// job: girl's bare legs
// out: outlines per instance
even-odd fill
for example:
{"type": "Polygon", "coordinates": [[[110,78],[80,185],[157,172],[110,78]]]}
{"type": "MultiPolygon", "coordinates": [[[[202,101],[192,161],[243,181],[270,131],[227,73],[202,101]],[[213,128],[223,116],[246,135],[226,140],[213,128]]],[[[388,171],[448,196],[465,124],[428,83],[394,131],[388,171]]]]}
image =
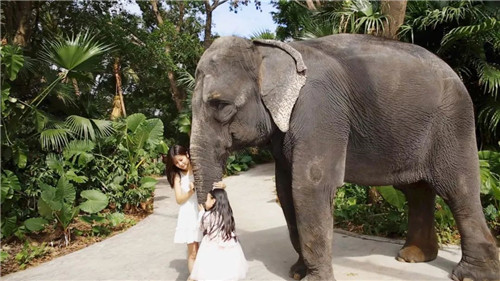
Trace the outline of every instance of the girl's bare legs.
{"type": "MultiPolygon", "coordinates": [[[[199,246],[199,243],[197,242],[192,242],[194,243],[187,244],[188,248],[188,267],[189,273],[191,273],[196,257],[199,246]]],[[[188,280],[191,280],[189,277],[188,280]]]]}

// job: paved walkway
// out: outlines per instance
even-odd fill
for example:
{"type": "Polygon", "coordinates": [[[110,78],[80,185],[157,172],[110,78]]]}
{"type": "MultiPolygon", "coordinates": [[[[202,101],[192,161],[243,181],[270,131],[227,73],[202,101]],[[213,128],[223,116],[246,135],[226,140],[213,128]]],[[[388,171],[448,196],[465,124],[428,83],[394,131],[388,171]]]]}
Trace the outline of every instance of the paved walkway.
{"type": "MultiPolygon", "coordinates": [[[[83,249],[27,270],[3,276],[1,280],[186,280],[188,276],[186,261],[186,246],[179,244],[173,244],[173,239],[178,208],[172,191],[164,178],[157,187],[154,213],[125,232],[83,249]]],[[[249,264],[248,280],[292,280],[286,276],[289,268],[295,262],[297,257],[289,241],[286,225],[281,209],[275,202],[274,181],[274,164],[263,164],[239,175],[224,179],[234,213],[237,231],[249,264]]],[[[438,258],[432,262],[413,264],[397,262],[394,257],[401,246],[401,242],[371,237],[354,237],[340,233],[334,233],[334,253],[333,264],[336,280],[448,280],[449,272],[460,259],[460,250],[456,247],[448,247],[440,250],[438,258]]]]}

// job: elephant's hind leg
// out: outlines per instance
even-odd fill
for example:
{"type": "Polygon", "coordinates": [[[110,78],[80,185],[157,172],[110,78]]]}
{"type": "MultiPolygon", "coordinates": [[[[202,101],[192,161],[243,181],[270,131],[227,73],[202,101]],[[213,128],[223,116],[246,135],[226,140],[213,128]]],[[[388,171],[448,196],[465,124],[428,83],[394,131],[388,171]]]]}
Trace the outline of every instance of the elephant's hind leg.
{"type": "Polygon", "coordinates": [[[434,216],[435,200],[436,194],[427,182],[419,182],[413,184],[401,186],[395,186],[405,194],[409,205],[409,210],[408,233],[405,245],[398,253],[397,260],[405,262],[424,262],[433,260],[437,257],[438,247],[437,237],[434,226],[434,216]]]}
{"type": "Polygon", "coordinates": [[[487,226],[480,200],[478,168],[474,166],[474,169],[468,172],[464,172],[456,175],[453,188],[444,185],[437,189],[438,194],[442,197],[452,210],[456,222],[461,236],[462,259],[452,272],[452,278],[455,280],[463,280],[467,278],[474,280],[500,280],[500,265],[498,249],[494,238],[487,226]]]}

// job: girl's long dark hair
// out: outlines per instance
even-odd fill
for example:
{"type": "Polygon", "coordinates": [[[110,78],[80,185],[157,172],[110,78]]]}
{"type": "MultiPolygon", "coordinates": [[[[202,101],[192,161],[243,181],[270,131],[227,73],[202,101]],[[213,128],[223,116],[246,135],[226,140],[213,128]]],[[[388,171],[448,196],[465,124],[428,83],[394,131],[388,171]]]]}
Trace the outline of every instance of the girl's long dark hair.
{"type": "Polygon", "coordinates": [[[210,235],[214,234],[218,230],[221,232],[223,241],[227,241],[233,238],[236,240],[236,237],[234,236],[235,226],[232,209],[229,202],[226,191],[223,189],[216,188],[209,192],[215,200],[215,204],[206,215],[214,215],[215,219],[211,221],[212,225],[210,225],[206,231],[205,235],[210,235]]]}
{"type": "Polygon", "coordinates": [[[177,155],[184,155],[188,157],[189,159],[189,153],[188,149],[187,149],[182,146],[178,145],[174,145],[169,148],[167,155],[166,163],[166,174],[168,181],[172,189],[174,186],[174,180],[176,173],[180,178],[181,174],[181,169],[178,168],[174,163],[174,157],[177,155]]]}

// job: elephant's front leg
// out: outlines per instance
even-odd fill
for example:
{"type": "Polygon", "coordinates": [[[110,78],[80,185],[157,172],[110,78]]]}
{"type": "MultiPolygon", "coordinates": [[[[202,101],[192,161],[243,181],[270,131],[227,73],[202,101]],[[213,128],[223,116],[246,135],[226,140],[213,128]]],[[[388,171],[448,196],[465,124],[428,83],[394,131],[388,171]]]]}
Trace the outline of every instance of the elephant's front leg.
{"type": "Polygon", "coordinates": [[[294,203],[296,212],[297,226],[300,239],[300,246],[303,258],[308,270],[305,280],[334,280],[332,264],[333,215],[333,201],[336,187],[341,185],[343,181],[345,157],[340,154],[342,160],[339,159],[339,154],[322,153],[324,154],[314,156],[308,153],[305,158],[294,156],[294,168],[292,188],[294,203]]]}
{"type": "Polygon", "coordinates": [[[299,280],[305,277],[307,270],[302,255],[300,246],[299,237],[292,193],[292,186],[291,181],[292,181],[290,169],[285,161],[280,157],[275,156],[276,166],[276,189],[280,204],[286,220],[291,242],[295,250],[299,256],[297,262],[290,267],[289,276],[297,280],[299,280]]]}

